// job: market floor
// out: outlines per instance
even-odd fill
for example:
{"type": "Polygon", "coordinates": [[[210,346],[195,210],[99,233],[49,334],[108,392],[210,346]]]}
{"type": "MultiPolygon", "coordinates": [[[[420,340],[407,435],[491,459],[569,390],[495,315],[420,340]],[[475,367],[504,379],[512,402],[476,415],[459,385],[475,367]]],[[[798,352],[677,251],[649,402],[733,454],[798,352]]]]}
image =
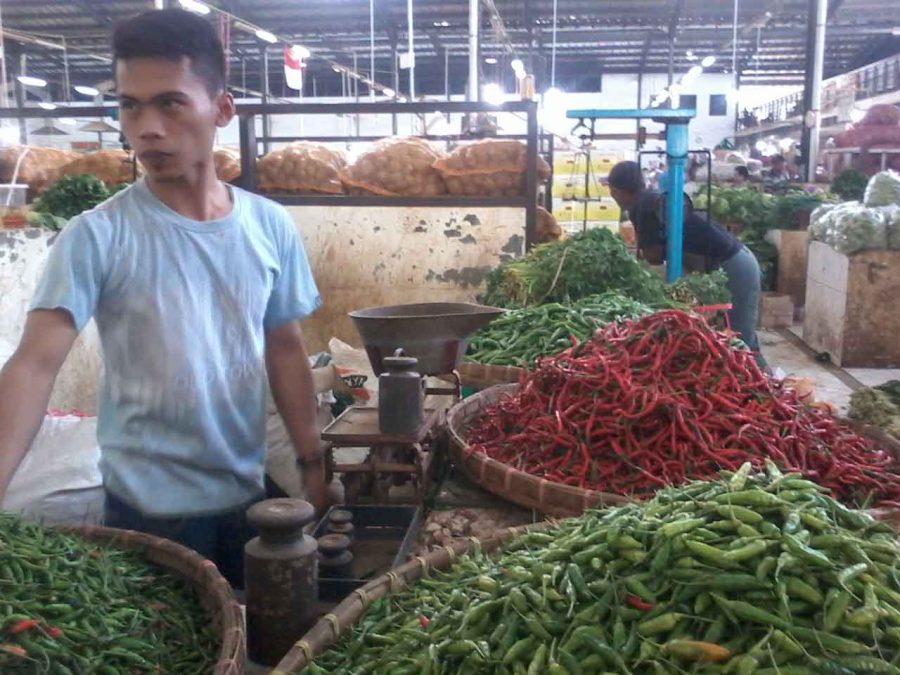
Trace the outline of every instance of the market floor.
{"type": "Polygon", "coordinates": [[[873,386],[892,379],[900,379],[900,369],[868,369],[860,368],[844,369],[831,364],[818,361],[815,354],[800,338],[801,329],[796,327],[791,329],[759,330],[759,336],[761,349],[773,371],[781,370],[785,376],[794,376],[809,379],[814,388],[816,400],[827,401],[837,406],[841,414],[846,414],[849,406],[849,398],[853,391],[864,386],[873,386]]]}

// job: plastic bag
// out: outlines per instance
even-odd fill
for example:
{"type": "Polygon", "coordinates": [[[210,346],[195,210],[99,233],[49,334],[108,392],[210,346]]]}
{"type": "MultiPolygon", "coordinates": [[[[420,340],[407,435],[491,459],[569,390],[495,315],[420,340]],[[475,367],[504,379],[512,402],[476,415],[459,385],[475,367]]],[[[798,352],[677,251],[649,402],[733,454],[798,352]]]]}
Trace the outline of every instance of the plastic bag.
{"type": "Polygon", "coordinates": [[[893,204],[900,205],[900,174],[890,170],[876,173],[869,181],[865,190],[864,201],[865,206],[870,207],[878,207],[891,205],[893,204]]]}
{"type": "Polygon", "coordinates": [[[433,164],[444,155],[419,138],[398,138],[381,140],[356,160],[354,164],[341,170],[340,175],[342,181],[351,194],[355,192],[391,196],[432,196],[446,194],[447,189],[440,172],[433,168],[433,164]]]}
{"type": "MultiPolygon", "coordinates": [[[[488,139],[458,147],[449,155],[436,161],[433,166],[443,175],[449,194],[480,196],[517,196],[525,194],[525,175],[527,163],[527,149],[525,144],[514,140],[488,139]]],[[[542,180],[550,176],[550,167],[542,158],[538,156],[538,177],[542,180]]]]}
{"type": "Polygon", "coordinates": [[[61,175],[73,175],[90,174],[96,176],[109,186],[132,182],[135,176],[143,175],[143,170],[138,162],[136,170],[133,156],[121,149],[108,149],[86,154],[79,157],[62,168],[61,175]]]}
{"type": "Polygon", "coordinates": [[[829,242],[829,230],[833,225],[833,219],[832,214],[838,205],[836,204],[823,204],[813,210],[810,216],[810,223],[808,229],[808,235],[811,240],[825,242],[829,242]]]}
{"type": "Polygon", "coordinates": [[[831,212],[834,219],[833,234],[828,242],[837,251],[846,255],[850,255],[862,250],[877,249],[885,249],[887,245],[887,227],[884,213],[877,209],[868,208],[855,202],[851,202],[842,205],[831,212]]]}
{"type": "Polygon", "coordinates": [[[99,509],[102,514],[102,477],[99,469],[100,451],[97,441],[97,418],[69,415],[47,415],[32,445],[13,477],[0,508],[20,512],[28,518],[48,522],[65,522],[76,523],[97,521],[97,494],[99,490],[99,509]]]}
{"type": "Polygon", "coordinates": [[[343,186],[339,178],[339,172],[347,164],[343,154],[320,144],[308,142],[295,142],[273,151],[258,159],[257,168],[259,187],[265,190],[280,190],[305,193],[311,192],[331,194],[343,194],[343,186]]]}
{"type": "Polygon", "coordinates": [[[332,362],[340,380],[335,390],[340,390],[342,384],[344,391],[348,390],[358,405],[377,406],[378,398],[378,382],[365,351],[361,349],[356,349],[337,338],[332,338],[329,342],[328,346],[333,358],[332,362]]]}

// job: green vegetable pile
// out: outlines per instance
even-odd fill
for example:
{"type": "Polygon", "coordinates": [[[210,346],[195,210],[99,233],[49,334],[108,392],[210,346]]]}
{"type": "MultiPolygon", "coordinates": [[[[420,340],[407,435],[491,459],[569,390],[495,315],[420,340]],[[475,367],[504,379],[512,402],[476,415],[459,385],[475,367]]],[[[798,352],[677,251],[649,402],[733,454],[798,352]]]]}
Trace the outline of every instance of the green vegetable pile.
{"type": "Polygon", "coordinates": [[[830,187],[831,191],[844,201],[862,201],[868,181],[866,174],[856,169],[848,168],[839,172],[834,178],[830,187]]]}
{"type": "Polygon", "coordinates": [[[893,530],[864,513],[843,507],[811,482],[769,466],[767,475],[750,476],[747,464],[721,481],[692,483],[659,491],[654,499],[562,521],[549,530],[523,535],[494,558],[478,552],[463,558],[447,571],[434,572],[404,591],[377,600],[347,636],[303,671],[307,673],[404,674],[479,673],[546,675],[719,673],[769,675],[900,673],[900,558],[893,530]]]}
{"type": "Polygon", "coordinates": [[[712,217],[715,221],[722,223],[738,223],[745,224],[754,222],[762,216],[768,205],[774,198],[751,187],[712,187],[708,197],[706,190],[701,190],[694,199],[694,204],[697,209],[709,210],[712,217]]]}
{"type": "Polygon", "coordinates": [[[64,176],[51,186],[35,200],[34,211],[41,213],[46,213],[67,220],[93,207],[106,200],[111,194],[103,182],[94,175],[83,174],[64,176]]]}
{"type": "Polygon", "coordinates": [[[590,296],[570,305],[553,303],[512,310],[492,322],[472,337],[466,359],[479,363],[503,366],[529,367],[541,356],[552,355],[572,346],[571,336],[580,341],[587,339],[596,329],[613,321],[641,316],[652,312],[652,308],[611,291],[597,296],[590,296]]]}
{"type": "Polygon", "coordinates": [[[649,267],[631,255],[622,239],[604,228],[596,228],[575,235],[562,241],[543,244],[536,247],[525,257],[503,263],[490,273],[484,302],[489,305],[510,308],[557,302],[573,302],[589,296],[615,290],[626,296],[648,304],[658,304],[665,301],[664,283],[649,267]]]}
{"type": "Polygon", "coordinates": [[[184,582],[151,565],[133,552],[103,547],[71,535],[23,521],[15,515],[0,513],[0,672],[7,674],[51,673],[55,674],[92,673],[116,675],[143,673],[211,673],[218,658],[219,640],[194,591],[184,582]]]}
{"type": "Polygon", "coordinates": [[[727,285],[727,275],[721,270],[716,270],[708,274],[693,273],[682,277],[666,288],[669,298],[677,303],[690,306],[697,305],[715,305],[728,303],[732,300],[727,285]]]}
{"type": "Polygon", "coordinates": [[[849,417],[864,423],[880,427],[888,433],[900,439],[900,380],[892,380],[872,388],[864,388],[854,392],[850,399],[849,417]]]}

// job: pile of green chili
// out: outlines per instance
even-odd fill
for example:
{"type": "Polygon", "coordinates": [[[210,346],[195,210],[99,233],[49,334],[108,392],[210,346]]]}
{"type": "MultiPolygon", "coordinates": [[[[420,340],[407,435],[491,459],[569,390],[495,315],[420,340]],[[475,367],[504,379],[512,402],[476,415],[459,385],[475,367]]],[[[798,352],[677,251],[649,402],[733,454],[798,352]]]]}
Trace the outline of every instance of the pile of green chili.
{"type": "Polygon", "coordinates": [[[90,673],[116,675],[139,673],[211,673],[217,660],[220,641],[193,588],[131,552],[102,546],[79,537],[23,521],[15,515],[0,513],[0,673],[50,673],[55,674],[90,673]]]}
{"type": "Polygon", "coordinates": [[[568,305],[553,303],[509,311],[479,331],[471,338],[466,359],[478,363],[502,366],[530,366],[541,356],[552,355],[572,346],[572,336],[579,341],[587,339],[596,329],[613,321],[639,317],[652,312],[651,307],[613,291],[593,296],[568,305]]]}
{"type": "Polygon", "coordinates": [[[769,466],[765,475],[750,475],[749,464],[717,481],[696,482],[659,491],[653,500],[589,513],[517,539],[495,557],[476,552],[445,571],[434,572],[402,592],[377,600],[347,636],[303,672],[312,673],[388,674],[485,673],[576,675],[595,673],[709,673],[773,675],[900,673],[900,558],[893,531],[864,513],[843,507],[812,482],[769,466]]]}

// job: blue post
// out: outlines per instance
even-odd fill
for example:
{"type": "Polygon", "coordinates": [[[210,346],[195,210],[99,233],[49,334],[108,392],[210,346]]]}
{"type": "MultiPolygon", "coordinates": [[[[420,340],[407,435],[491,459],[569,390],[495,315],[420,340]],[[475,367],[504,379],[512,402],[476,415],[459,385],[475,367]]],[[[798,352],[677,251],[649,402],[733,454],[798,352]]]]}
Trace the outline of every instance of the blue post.
{"type": "Polygon", "coordinates": [[[666,142],[668,185],[666,208],[667,231],[666,235],[667,247],[666,255],[667,267],[666,276],[669,283],[676,281],[682,274],[684,205],[683,197],[685,177],[685,165],[688,148],[688,125],[686,120],[682,121],[669,121],[666,131],[666,142]]]}

